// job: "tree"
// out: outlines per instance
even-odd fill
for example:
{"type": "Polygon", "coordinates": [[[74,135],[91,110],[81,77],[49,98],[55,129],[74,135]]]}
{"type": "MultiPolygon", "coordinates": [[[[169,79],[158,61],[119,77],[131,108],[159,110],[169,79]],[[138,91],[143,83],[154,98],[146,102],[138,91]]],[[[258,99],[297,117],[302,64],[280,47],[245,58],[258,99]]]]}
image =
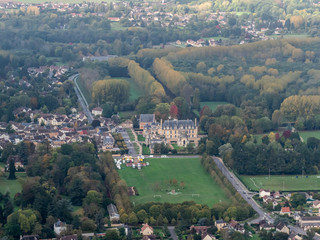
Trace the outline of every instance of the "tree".
{"type": "Polygon", "coordinates": [[[102,106],[103,110],[103,114],[102,112],[103,117],[110,118],[111,118],[111,117],[114,113],[114,107],[112,102],[108,102],[106,103],[102,106]]]}
{"type": "Polygon", "coordinates": [[[100,121],[96,119],[94,119],[91,124],[93,128],[100,127],[100,121]]]}
{"type": "Polygon", "coordinates": [[[179,118],[178,117],[178,107],[173,103],[172,102],[170,109],[170,116],[175,119],[179,118]]]}
{"type": "Polygon", "coordinates": [[[292,207],[297,208],[295,207],[302,206],[305,204],[306,204],[306,200],[305,196],[299,193],[295,193],[295,195],[294,193],[290,200],[292,207]]]}
{"type": "Polygon", "coordinates": [[[108,230],[106,233],[104,238],[102,239],[111,240],[119,240],[121,239],[119,235],[117,230],[108,230]]]}
{"type": "Polygon", "coordinates": [[[14,161],[12,158],[9,163],[9,175],[8,180],[15,180],[16,178],[15,174],[16,170],[14,163],[14,161]]]}
{"type": "Polygon", "coordinates": [[[129,215],[128,220],[128,224],[132,225],[136,225],[138,223],[138,219],[135,213],[133,212],[132,211],[129,215]]]}
{"type": "Polygon", "coordinates": [[[141,209],[141,210],[137,212],[137,216],[138,220],[141,224],[142,221],[143,223],[144,221],[148,216],[147,212],[143,209],[141,209]]]}

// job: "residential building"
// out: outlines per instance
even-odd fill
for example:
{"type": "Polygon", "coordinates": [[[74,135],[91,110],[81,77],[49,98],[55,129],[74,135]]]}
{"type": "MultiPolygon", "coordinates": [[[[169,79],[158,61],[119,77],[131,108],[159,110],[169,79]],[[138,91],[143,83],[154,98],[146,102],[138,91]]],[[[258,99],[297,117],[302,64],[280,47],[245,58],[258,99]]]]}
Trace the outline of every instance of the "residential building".
{"type": "Polygon", "coordinates": [[[140,114],[139,123],[139,129],[144,129],[144,126],[148,124],[149,125],[150,125],[155,122],[155,114],[140,114]]]}
{"type": "Polygon", "coordinates": [[[140,234],[142,234],[144,236],[149,236],[153,234],[153,228],[146,223],[147,224],[143,224],[142,229],[141,227],[140,234]]]}
{"type": "Polygon", "coordinates": [[[216,228],[217,226],[218,231],[219,231],[225,227],[227,225],[225,221],[223,220],[216,220],[215,223],[216,228]]]}
{"type": "Polygon", "coordinates": [[[118,221],[120,220],[120,216],[116,207],[114,204],[109,204],[107,207],[108,212],[110,219],[110,221],[118,221]]]}
{"type": "Polygon", "coordinates": [[[276,227],[276,231],[286,233],[289,235],[290,233],[290,229],[282,222],[280,222],[276,227]]]}
{"type": "Polygon", "coordinates": [[[100,107],[97,107],[92,109],[92,114],[95,116],[99,116],[97,115],[101,116],[103,111],[104,110],[100,107]]]}
{"type": "Polygon", "coordinates": [[[268,196],[268,198],[271,194],[269,190],[260,189],[259,192],[259,197],[262,198],[265,196],[268,196]]]}
{"type": "Polygon", "coordinates": [[[54,222],[54,231],[56,235],[61,235],[59,234],[63,231],[66,231],[67,227],[66,223],[61,221],[60,222],[60,218],[55,224],[54,222]]]}
{"type": "Polygon", "coordinates": [[[318,200],[317,200],[313,202],[313,208],[318,208],[319,210],[320,206],[320,201],[318,200]]]}
{"type": "Polygon", "coordinates": [[[302,217],[299,222],[301,228],[303,228],[305,230],[312,228],[320,228],[320,217],[318,216],[313,216],[309,217],[302,217]]]}
{"type": "Polygon", "coordinates": [[[280,213],[280,215],[285,215],[286,214],[290,216],[291,213],[290,208],[291,207],[282,207],[280,213]]]}

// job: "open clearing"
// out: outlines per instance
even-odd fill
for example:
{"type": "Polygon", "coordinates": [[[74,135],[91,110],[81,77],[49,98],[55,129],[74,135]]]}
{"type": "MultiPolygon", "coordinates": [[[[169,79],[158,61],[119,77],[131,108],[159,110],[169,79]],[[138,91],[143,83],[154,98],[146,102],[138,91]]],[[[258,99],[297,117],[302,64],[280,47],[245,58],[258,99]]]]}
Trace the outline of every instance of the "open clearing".
{"type": "Polygon", "coordinates": [[[316,190],[320,190],[320,175],[300,176],[302,175],[271,175],[269,180],[269,176],[265,175],[257,176],[245,176],[243,175],[239,177],[249,190],[258,191],[262,188],[267,189],[273,191],[301,191],[316,190]]]}
{"type": "Polygon", "coordinates": [[[213,111],[217,110],[215,109],[220,105],[222,105],[231,104],[227,102],[200,102],[200,107],[203,108],[205,106],[207,106],[213,111]]]}
{"type": "MultiPolygon", "coordinates": [[[[316,131],[298,131],[299,134],[302,138],[304,142],[307,142],[307,139],[310,137],[314,137],[320,139],[320,131],[318,130],[314,130],[316,131]]],[[[270,132],[262,134],[255,134],[254,136],[257,140],[258,143],[262,143],[262,137],[265,135],[269,135],[270,132]]],[[[282,135],[282,132],[279,132],[280,136],[282,135]]],[[[276,133],[277,133],[277,131],[273,132],[276,133]]]]}
{"type": "Polygon", "coordinates": [[[120,177],[126,181],[128,186],[135,186],[140,196],[134,196],[130,199],[136,204],[150,202],[164,202],[177,203],[187,201],[194,201],[198,203],[205,204],[211,207],[215,203],[228,201],[221,188],[214,182],[209,175],[203,168],[198,158],[159,158],[145,160],[151,164],[147,167],[143,167],[141,171],[123,166],[121,170],[119,170],[120,177]],[[175,185],[168,183],[174,178],[179,182],[175,185]],[[175,190],[176,194],[167,194],[173,190],[175,190]],[[184,188],[180,187],[181,182],[184,182],[184,188]]]}
{"type": "Polygon", "coordinates": [[[26,179],[26,173],[21,173],[17,172],[16,175],[17,179],[15,180],[9,180],[7,179],[8,175],[8,173],[7,173],[3,176],[0,177],[0,191],[3,195],[4,194],[7,192],[11,193],[10,194],[10,197],[13,199],[16,193],[21,192],[23,183],[26,179]]]}

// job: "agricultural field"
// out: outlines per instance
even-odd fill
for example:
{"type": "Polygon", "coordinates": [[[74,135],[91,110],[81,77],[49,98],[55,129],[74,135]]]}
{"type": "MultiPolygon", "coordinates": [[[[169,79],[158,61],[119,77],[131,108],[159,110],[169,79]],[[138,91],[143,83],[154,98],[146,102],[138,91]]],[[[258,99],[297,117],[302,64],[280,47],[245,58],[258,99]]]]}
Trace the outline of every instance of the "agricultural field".
{"type": "Polygon", "coordinates": [[[316,190],[320,190],[320,175],[303,176],[299,175],[271,175],[270,178],[266,175],[256,176],[245,176],[243,175],[239,177],[249,190],[255,191],[259,191],[260,188],[267,189],[273,191],[301,191],[316,190]]]}
{"type": "Polygon", "coordinates": [[[228,201],[221,188],[213,181],[209,175],[203,168],[198,158],[160,158],[156,159],[146,159],[146,161],[150,163],[150,166],[144,168],[140,171],[136,169],[124,167],[119,171],[120,177],[126,181],[128,186],[135,186],[140,196],[134,196],[130,199],[136,204],[150,202],[164,202],[177,203],[187,201],[194,201],[198,203],[205,204],[211,207],[214,203],[228,201]]]}
{"type": "Polygon", "coordinates": [[[208,106],[212,111],[216,111],[214,110],[220,105],[231,104],[227,102],[200,102],[200,107],[203,108],[204,106],[208,106]]]}

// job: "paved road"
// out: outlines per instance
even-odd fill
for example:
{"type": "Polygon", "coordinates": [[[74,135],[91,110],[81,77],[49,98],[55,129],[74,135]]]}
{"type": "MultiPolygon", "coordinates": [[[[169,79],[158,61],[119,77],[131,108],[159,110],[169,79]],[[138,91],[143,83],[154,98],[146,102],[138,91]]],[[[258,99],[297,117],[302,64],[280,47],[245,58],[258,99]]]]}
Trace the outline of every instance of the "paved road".
{"type": "MultiPolygon", "coordinates": [[[[247,189],[242,183],[224,164],[221,158],[216,157],[212,157],[217,165],[222,172],[227,178],[235,188],[247,202],[251,205],[254,210],[258,213],[259,217],[255,219],[248,223],[256,223],[263,219],[265,219],[270,222],[273,223],[274,221],[273,217],[268,214],[270,213],[265,212],[252,198],[252,193],[247,190],[247,189]]],[[[299,226],[289,225],[288,227],[293,231],[297,233],[302,235],[306,235],[306,232],[301,228],[299,226]]],[[[320,239],[317,235],[312,239],[316,239],[318,240],[320,239]]]]}
{"type": "Polygon", "coordinates": [[[170,238],[172,238],[174,240],[179,240],[179,239],[175,232],[175,227],[173,226],[168,226],[168,230],[169,230],[171,235],[170,238]]]}
{"type": "Polygon", "coordinates": [[[252,193],[247,190],[247,189],[237,177],[226,167],[221,159],[222,158],[214,157],[213,158],[216,164],[222,172],[227,178],[230,182],[245,200],[251,205],[254,210],[258,213],[259,217],[251,221],[250,223],[258,223],[260,220],[265,219],[272,223],[273,223],[274,219],[267,214],[252,198],[252,193]]]}
{"type": "Polygon", "coordinates": [[[136,152],[136,151],[131,141],[130,142],[130,138],[128,134],[125,130],[122,130],[120,133],[122,136],[127,146],[127,147],[129,150],[128,154],[132,156],[132,157],[136,157],[139,155],[136,152]]]}
{"type": "Polygon", "coordinates": [[[93,119],[93,117],[89,109],[88,103],[87,102],[77,82],[79,75],[80,74],[75,74],[71,76],[70,75],[69,80],[73,81],[75,85],[74,89],[78,98],[79,101],[82,107],[83,111],[87,117],[89,123],[92,123],[93,119]]]}

